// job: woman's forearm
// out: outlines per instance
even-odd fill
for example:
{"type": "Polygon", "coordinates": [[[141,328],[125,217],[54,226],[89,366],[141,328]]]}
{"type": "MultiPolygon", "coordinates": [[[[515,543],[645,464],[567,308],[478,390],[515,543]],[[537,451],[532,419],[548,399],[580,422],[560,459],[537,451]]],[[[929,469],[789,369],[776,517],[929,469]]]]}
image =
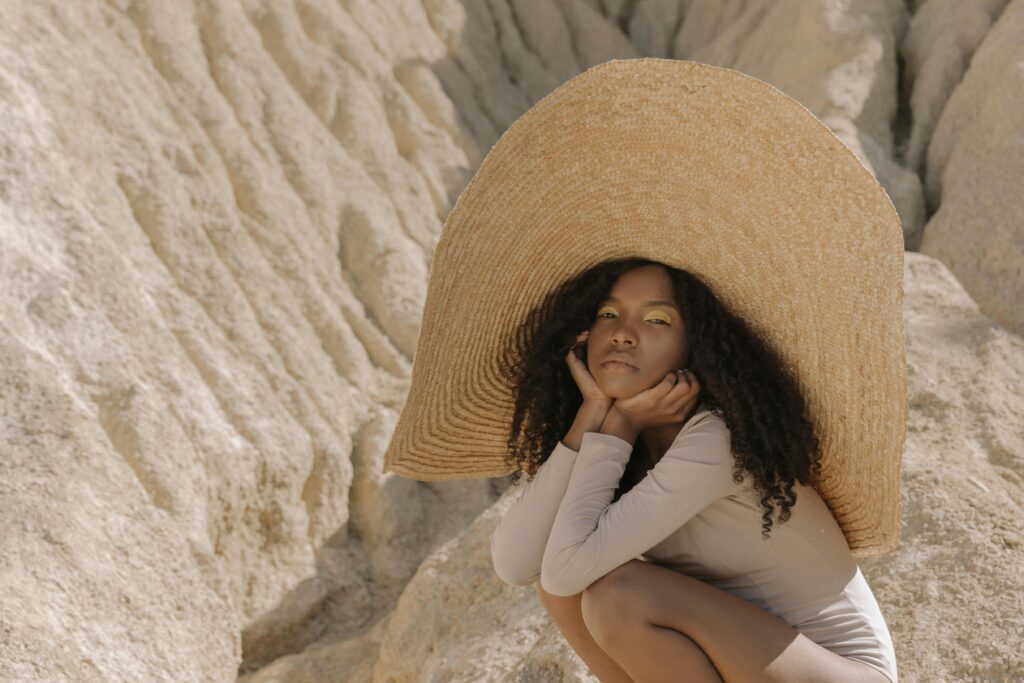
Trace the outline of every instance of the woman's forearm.
{"type": "Polygon", "coordinates": [[[598,432],[609,410],[600,405],[585,404],[579,409],[575,420],[566,436],[539,468],[534,479],[526,483],[524,489],[499,520],[492,535],[491,552],[495,570],[499,577],[507,583],[520,586],[536,582],[540,575],[543,555],[554,519],[564,496],[584,432],[598,432]]]}
{"type": "Polygon", "coordinates": [[[583,434],[587,432],[595,432],[599,431],[609,411],[610,406],[591,404],[583,402],[571,427],[563,440],[565,446],[575,451],[579,451],[583,434]]]}

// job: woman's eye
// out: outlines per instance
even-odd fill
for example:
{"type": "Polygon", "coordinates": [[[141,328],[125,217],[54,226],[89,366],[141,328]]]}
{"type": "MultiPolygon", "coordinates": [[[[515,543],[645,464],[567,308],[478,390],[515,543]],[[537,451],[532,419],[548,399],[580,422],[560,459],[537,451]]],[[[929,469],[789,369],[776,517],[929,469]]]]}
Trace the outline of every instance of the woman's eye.
{"type": "MultiPolygon", "coordinates": [[[[664,325],[669,325],[670,323],[663,319],[653,318],[648,320],[648,322],[656,322],[660,323],[664,325]]],[[[615,314],[610,311],[603,311],[598,313],[596,317],[601,318],[607,315],[614,316],[615,314]]]]}

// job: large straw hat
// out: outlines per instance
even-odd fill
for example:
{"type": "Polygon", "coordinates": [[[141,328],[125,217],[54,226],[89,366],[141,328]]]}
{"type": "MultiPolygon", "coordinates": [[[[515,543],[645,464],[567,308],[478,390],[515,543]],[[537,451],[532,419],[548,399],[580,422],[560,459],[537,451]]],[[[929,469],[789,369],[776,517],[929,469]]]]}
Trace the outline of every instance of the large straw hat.
{"type": "Polygon", "coordinates": [[[890,551],[900,538],[900,467],[907,413],[905,349],[902,314],[904,250],[900,220],[886,192],[850,149],[802,105],[769,84],[734,70],[691,61],[644,58],[610,61],[586,70],[547,95],[515,122],[494,145],[448,215],[434,256],[408,397],[387,450],[383,470],[426,481],[505,476],[510,473],[504,460],[515,399],[498,374],[499,350],[527,314],[554,287],[602,261],[637,255],[696,274],[780,354],[805,394],[823,451],[822,477],[813,484],[832,511],[855,557],[875,556],[890,551]]]}

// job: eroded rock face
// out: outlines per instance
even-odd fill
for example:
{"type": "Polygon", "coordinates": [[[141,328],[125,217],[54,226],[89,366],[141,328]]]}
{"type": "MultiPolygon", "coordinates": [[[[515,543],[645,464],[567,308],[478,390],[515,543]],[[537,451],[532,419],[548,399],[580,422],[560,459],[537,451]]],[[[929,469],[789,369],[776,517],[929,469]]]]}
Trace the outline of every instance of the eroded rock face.
{"type": "MultiPolygon", "coordinates": [[[[0,679],[26,680],[46,674],[73,680],[233,680],[241,663],[255,665],[324,637],[357,635],[383,613],[429,550],[458,531],[495,498],[488,481],[462,482],[442,490],[380,475],[379,456],[404,397],[430,258],[443,218],[466,178],[467,160],[452,103],[430,71],[408,63],[397,77],[375,43],[339,5],[262,3],[5,3],[0,11],[0,229],[2,233],[0,358],[6,371],[0,506],[9,525],[2,537],[0,679]]],[[[443,47],[420,11],[421,27],[424,49],[443,47]]]]}
{"type": "MultiPolygon", "coordinates": [[[[1024,58],[1024,0],[1014,0],[1008,4],[982,38],[966,72],[950,94],[930,138],[924,167],[926,190],[933,214],[924,231],[919,251],[944,261],[989,318],[1020,335],[1024,335],[1024,217],[1024,195],[1020,191],[1024,170],[1024,147],[1019,130],[1024,129],[1024,71],[1019,67],[1024,58]]],[[[975,24],[983,24],[987,14],[969,13],[975,24]]]]}
{"type": "Polygon", "coordinates": [[[419,482],[381,473],[382,454],[405,396],[431,257],[444,218],[489,147],[528,107],[569,78],[608,59],[652,56],[694,59],[746,71],[794,96],[833,129],[880,179],[900,212],[908,245],[938,258],[907,254],[906,315],[911,382],[911,421],[904,464],[904,538],[896,554],[861,562],[890,622],[906,680],[1010,679],[1023,671],[1010,634],[1021,631],[1022,348],[1020,334],[1021,238],[1018,137],[1021,0],[960,5],[882,0],[839,7],[770,2],[696,3],[673,0],[397,0],[389,2],[99,1],[0,4],[0,346],[3,447],[0,456],[0,589],[0,680],[235,680],[261,681],[592,680],[528,589],[508,588],[492,574],[486,539],[507,502],[499,481],[419,482]]]}

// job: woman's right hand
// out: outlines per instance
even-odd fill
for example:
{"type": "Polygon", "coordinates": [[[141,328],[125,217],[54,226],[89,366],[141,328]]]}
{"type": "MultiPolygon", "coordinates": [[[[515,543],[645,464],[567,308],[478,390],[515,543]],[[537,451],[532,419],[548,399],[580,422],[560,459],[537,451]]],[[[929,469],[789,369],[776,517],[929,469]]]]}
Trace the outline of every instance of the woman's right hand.
{"type": "Polygon", "coordinates": [[[613,403],[613,399],[603,392],[591,374],[585,360],[580,358],[576,353],[577,346],[584,347],[583,357],[586,358],[585,349],[586,340],[589,334],[589,329],[577,336],[577,343],[570,348],[566,356],[566,361],[569,366],[570,371],[583,397],[584,403],[609,409],[613,403]]]}

